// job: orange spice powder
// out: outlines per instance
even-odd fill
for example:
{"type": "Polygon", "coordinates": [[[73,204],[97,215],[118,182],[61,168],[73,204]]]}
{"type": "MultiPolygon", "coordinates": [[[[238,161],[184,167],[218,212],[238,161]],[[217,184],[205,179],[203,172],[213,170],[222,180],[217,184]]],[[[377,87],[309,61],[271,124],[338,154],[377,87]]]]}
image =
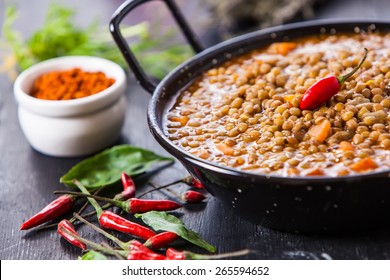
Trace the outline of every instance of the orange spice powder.
{"type": "Polygon", "coordinates": [[[66,100],[80,98],[95,94],[111,86],[116,80],[112,78],[108,78],[103,72],[87,72],[78,68],[74,68],[70,70],[49,72],[40,76],[35,82],[31,94],[32,96],[40,99],[53,100],[66,100]]]}

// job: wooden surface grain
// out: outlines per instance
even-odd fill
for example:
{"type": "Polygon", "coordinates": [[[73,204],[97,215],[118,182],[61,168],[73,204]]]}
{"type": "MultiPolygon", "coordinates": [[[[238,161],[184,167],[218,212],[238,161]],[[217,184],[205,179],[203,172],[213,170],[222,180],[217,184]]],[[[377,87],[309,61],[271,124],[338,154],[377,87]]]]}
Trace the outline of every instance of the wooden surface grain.
{"type": "MultiPolygon", "coordinates": [[[[0,240],[0,260],[64,259],[77,259],[81,251],[60,239],[55,230],[37,231],[19,231],[20,224],[55,198],[53,191],[67,188],[58,182],[60,177],[83,158],[64,159],[45,156],[33,150],[29,145],[18,124],[16,103],[13,96],[12,82],[4,73],[0,75],[0,240]]],[[[295,234],[277,231],[253,224],[238,216],[234,212],[209,195],[207,201],[198,205],[187,206],[178,211],[183,222],[191,229],[197,232],[210,243],[216,246],[219,253],[249,248],[253,250],[252,254],[243,258],[256,259],[390,259],[390,228],[384,228],[368,232],[357,232],[353,234],[325,236],[295,234]]],[[[153,150],[154,152],[167,155],[150,134],[146,118],[146,110],[150,95],[141,88],[131,77],[127,91],[128,111],[121,138],[118,143],[126,143],[153,150]]],[[[361,0],[330,1],[316,13],[316,18],[353,18],[390,19],[388,13],[390,9],[390,1],[384,0],[365,1],[361,0]]],[[[18,22],[17,26],[28,35],[35,26],[39,26],[49,1],[23,1],[14,1],[19,5],[21,15],[30,14],[18,22]]],[[[95,1],[66,1],[77,8],[81,15],[88,14],[89,19],[94,16],[88,13],[91,2],[104,23],[122,1],[95,1]]],[[[162,185],[188,175],[179,162],[175,164],[151,178],[152,182],[162,185]]],[[[97,241],[105,240],[85,227],[80,227],[80,233],[87,238],[97,241]]],[[[172,194],[166,191],[154,192],[153,197],[165,198],[169,197],[173,198],[172,194]]],[[[179,242],[178,246],[192,250],[198,250],[185,243],[179,242]]],[[[186,189],[186,185],[180,185],[174,188],[178,191],[186,189]]],[[[140,192],[147,190],[149,186],[145,185],[138,188],[140,192]]],[[[4,2],[0,1],[0,12],[5,6],[4,2]]],[[[119,235],[122,239],[127,237],[119,235]]]]}

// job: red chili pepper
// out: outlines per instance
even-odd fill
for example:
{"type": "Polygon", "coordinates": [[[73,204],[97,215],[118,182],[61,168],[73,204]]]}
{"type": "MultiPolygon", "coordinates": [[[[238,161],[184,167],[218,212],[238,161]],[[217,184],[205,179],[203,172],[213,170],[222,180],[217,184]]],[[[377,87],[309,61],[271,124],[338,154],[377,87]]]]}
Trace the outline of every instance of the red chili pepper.
{"type": "Polygon", "coordinates": [[[196,260],[217,259],[228,258],[246,255],[250,253],[251,251],[246,249],[238,251],[221,254],[207,255],[198,254],[188,251],[179,251],[172,248],[168,248],[166,251],[166,256],[168,260],[196,260]]]}
{"type": "Polygon", "coordinates": [[[366,59],[368,50],[365,47],[364,50],[365,52],[363,57],[357,66],[349,73],[343,76],[330,76],[323,78],[319,80],[310,87],[308,89],[304,94],[300,102],[300,110],[313,110],[319,107],[323,103],[330,99],[333,96],[338,93],[341,87],[345,81],[349,78],[359,69],[366,59]]]}
{"type": "Polygon", "coordinates": [[[125,206],[124,210],[130,213],[143,213],[154,210],[155,211],[168,211],[177,209],[181,207],[182,207],[182,205],[173,201],[169,200],[152,200],[144,199],[132,198],[127,201],[129,205],[125,205],[125,206]]]}
{"type": "Polygon", "coordinates": [[[148,248],[143,244],[140,242],[136,240],[131,240],[129,243],[129,247],[130,251],[129,255],[127,257],[128,260],[164,260],[167,258],[163,255],[161,255],[154,252],[148,248]]]}
{"type": "Polygon", "coordinates": [[[182,179],[182,182],[186,183],[186,184],[196,188],[200,188],[201,189],[205,187],[198,181],[198,180],[191,176],[189,176],[182,179]]]}
{"type": "Polygon", "coordinates": [[[121,208],[128,213],[136,214],[137,213],[143,213],[154,210],[155,211],[167,211],[174,210],[178,208],[182,207],[182,205],[173,201],[169,200],[151,200],[145,199],[131,198],[125,201],[122,201],[114,199],[103,197],[91,195],[85,187],[81,183],[76,180],[74,180],[75,185],[82,191],[82,194],[72,192],[72,194],[77,195],[86,196],[90,202],[95,208],[99,217],[99,212],[103,211],[96,201],[98,200],[110,203],[116,206],[121,208]]]}
{"type": "Polygon", "coordinates": [[[84,250],[86,249],[86,244],[80,241],[73,236],[72,236],[67,232],[66,232],[62,229],[65,229],[70,232],[74,234],[74,235],[78,235],[76,231],[73,226],[68,220],[64,219],[58,224],[57,231],[60,235],[70,243],[84,250]]]}
{"type": "Polygon", "coordinates": [[[143,244],[140,241],[136,240],[130,240],[129,243],[129,248],[127,249],[134,250],[144,250],[150,252],[154,252],[148,248],[143,244]]]}
{"type": "Polygon", "coordinates": [[[183,260],[187,259],[184,251],[179,251],[172,248],[168,248],[166,251],[166,256],[168,260],[183,260]]]}
{"type": "Polygon", "coordinates": [[[37,226],[43,224],[43,223],[57,218],[71,210],[72,208],[75,197],[71,195],[66,194],[59,197],[53,201],[44,208],[42,210],[26,221],[21,225],[20,230],[26,230],[37,226]]]}
{"type": "Polygon", "coordinates": [[[186,190],[181,196],[182,200],[186,202],[195,203],[197,203],[202,201],[207,197],[202,194],[202,193],[196,191],[190,190],[186,190]]]}
{"type": "Polygon", "coordinates": [[[178,235],[176,233],[170,232],[163,232],[150,237],[143,245],[146,247],[148,247],[156,249],[165,247],[171,243],[178,238],[178,235]]]}
{"type": "Polygon", "coordinates": [[[128,260],[166,260],[167,258],[166,256],[159,254],[153,252],[153,253],[142,250],[138,250],[136,251],[131,251],[127,257],[128,260]]]}
{"type": "MultiPolygon", "coordinates": [[[[82,193],[88,196],[89,201],[95,209],[100,225],[103,227],[116,230],[122,232],[126,233],[142,238],[145,240],[156,234],[152,230],[136,223],[130,221],[112,212],[107,210],[103,211],[101,207],[93,197],[95,196],[89,197],[91,196],[87,189],[77,180],[73,180],[74,184],[80,189],[82,193]]],[[[108,200],[118,202],[125,203],[121,201],[108,199],[108,200]]]]}
{"type": "Polygon", "coordinates": [[[115,196],[115,199],[122,200],[126,200],[135,196],[136,189],[135,184],[133,180],[129,175],[122,171],[121,178],[123,189],[123,191],[119,194],[115,196]]]}
{"type": "Polygon", "coordinates": [[[110,211],[105,210],[107,211],[103,211],[99,217],[99,222],[102,227],[119,231],[120,232],[127,233],[140,238],[146,240],[157,234],[155,232],[148,228],[136,223],[130,221],[110,211]]]}

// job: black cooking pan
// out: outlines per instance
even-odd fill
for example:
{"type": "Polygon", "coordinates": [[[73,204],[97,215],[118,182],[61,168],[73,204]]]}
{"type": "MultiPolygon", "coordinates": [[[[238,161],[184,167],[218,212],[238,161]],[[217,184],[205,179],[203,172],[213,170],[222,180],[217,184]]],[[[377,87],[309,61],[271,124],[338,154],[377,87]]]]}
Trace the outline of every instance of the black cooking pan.
{"type": "Polygon", "coordinates": [[[332,232],[353,231],[388,225],[390,221],[390,171],[351,176],[329,177],[286,177],[255,174],[226,167],[195,157],[174,145],[163,132],[164,116],[182,89],[202,73],[230,59],[257,48],[261,48],[274,42],[288,40],[307,35],[322,34],[333,34],[337,32],[356,32],[369,31],[390,32],[390,22],[380,21],[316,21],[285,25],[253,32],[224,42],[204,50],[172,0],[164,0],[187,39],[197,54],[193,57],[172,71],[156,86],[140,66],[120,32],[120,23],[127,14],[137,6],[150,1],[146,0],[126,1],[114,14],[110,23],[110,30],[116,42],[140,84],[148,91],[153,94],[148,109],[148,119],[150,130],[159,143],[170,153],[178,159],[196,179],[200,181],[211,194],[243,216],[252,221],[271,228],[296,232],[332,232]]]}

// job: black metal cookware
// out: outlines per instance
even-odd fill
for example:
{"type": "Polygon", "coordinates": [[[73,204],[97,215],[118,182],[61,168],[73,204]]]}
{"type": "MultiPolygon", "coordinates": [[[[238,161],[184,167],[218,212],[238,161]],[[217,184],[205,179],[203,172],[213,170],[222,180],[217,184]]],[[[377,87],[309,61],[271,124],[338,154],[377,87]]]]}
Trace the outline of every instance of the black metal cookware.
{"type": "Polygon", "coordinates": [[[140,84],[148,91],[153,94],[148,109],[148,120],[151,132],[160,144],[183,164],[191,174],[201,182],[210,193],[240,214],[253,222],[276,229],[297,232],[330,232],[353,231],[388,225],[390,221],[390,171],[332,178],[328,177],[296,177],[290,178],[249,173],[218,165],[196,157],[182,150],[173,144],[163,132],[162,124],[166,113],[175,98],[186,85],[207,70],[234,57],[277,41],[283,41],[307,35],[320,34],[332,34],[336,32],[358,32],[370,30],[384,32],[390,32],[390,22],[380,21],[315,21],[292,24],[257,31],[226,41],[204,50],[172,0],[164,0],[186,38],[197,54],[193,57],[172,71],[156,86],[140,66],[120,32],[120,24],[124,17],[137,6],[150,0],[130,0],[121,5],[111,19],[110,30],[116,42],[140,84]]]}

